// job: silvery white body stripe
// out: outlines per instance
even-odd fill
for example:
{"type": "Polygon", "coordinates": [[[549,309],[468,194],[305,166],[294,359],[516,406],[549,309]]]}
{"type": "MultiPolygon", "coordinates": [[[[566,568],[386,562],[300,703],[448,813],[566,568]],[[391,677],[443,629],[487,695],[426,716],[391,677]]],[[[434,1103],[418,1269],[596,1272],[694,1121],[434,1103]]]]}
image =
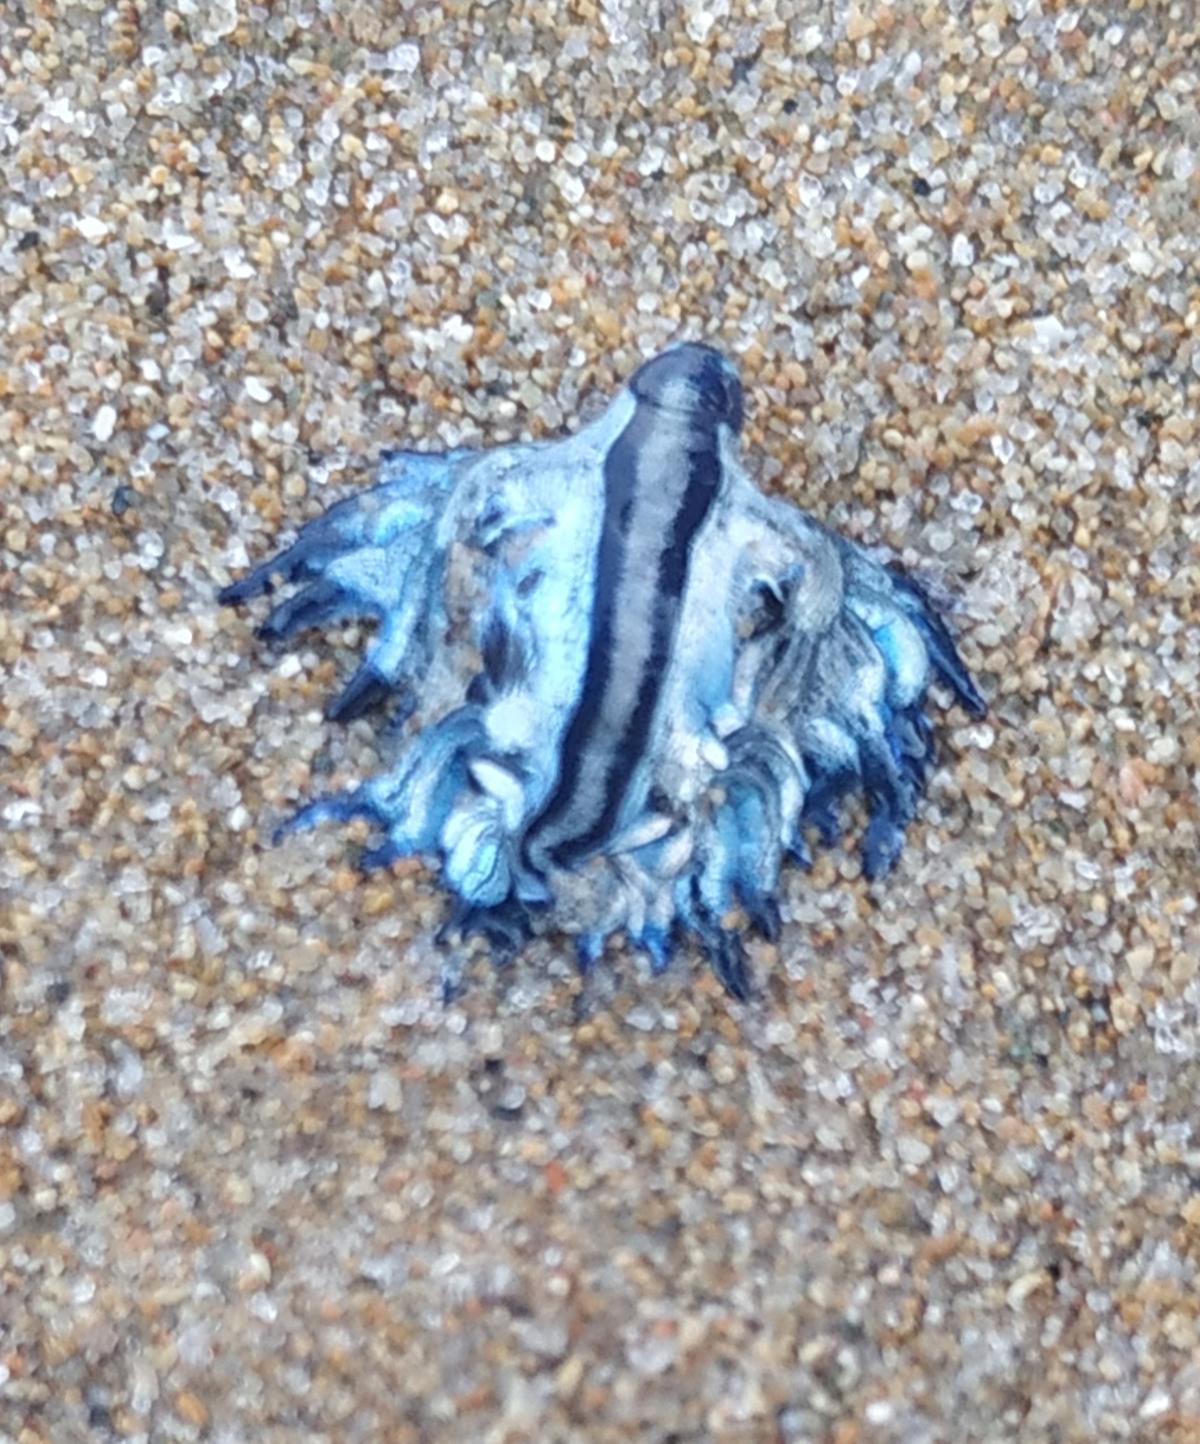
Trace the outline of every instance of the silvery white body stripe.
{"type": "Polygon", "coordinates": [[[737,463],[737,440],[726,431],[721,437],[722,493],[706,520],[696,551],[703,561],[691,567],[652,747],[662,759],[662,786],[668,795],[687,805],[704,790],[712,770],[708,762],[719,716],[727,711],[732,691],[739,598],[744,585],[744,555],[754,546],[756,527],[738,508],[737,492],[743,478],[737,463]]]}

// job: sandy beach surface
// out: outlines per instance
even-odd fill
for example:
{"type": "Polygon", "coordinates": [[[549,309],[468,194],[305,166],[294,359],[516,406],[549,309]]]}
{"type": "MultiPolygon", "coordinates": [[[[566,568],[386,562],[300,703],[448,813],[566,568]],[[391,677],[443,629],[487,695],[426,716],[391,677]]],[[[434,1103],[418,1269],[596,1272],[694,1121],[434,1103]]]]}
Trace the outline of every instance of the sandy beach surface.
{"type": "Polygon", "coordinates": [[[121,1440],[426,1444],[939,1444],[1200,1439],[1200,920],[1197,897],[1200,742],[1200,18],[1191,0],[945,0],[460,3],[7,0],[0,8],[0,1432],[2,1444],[121,1440]],[[646,354],[680,337],[709,339],[738,361],[750,408],[744,445],[761,483],[933,577],[992,710],[983,723],[943,711],[941,762],[897,873],[868,885],[850,848],[786,875],[782,943],[751,945],[759,996],[734,1004],[692,956],[659,980],[618,949],[585,986],[561,940],[543,939],[500,976],[481,960],[462,999],[442,1007],[434,935],[446,898],[419,864],[363,881],[344,828],[270,845],[271,828],[298,800],[378,767],[378,722],[328,725],[321,706],[361,652],[364,632],[343,627],[272,654],[215,591],[368,475],[378,450],[555,435],[591,416],[646,354]]]}

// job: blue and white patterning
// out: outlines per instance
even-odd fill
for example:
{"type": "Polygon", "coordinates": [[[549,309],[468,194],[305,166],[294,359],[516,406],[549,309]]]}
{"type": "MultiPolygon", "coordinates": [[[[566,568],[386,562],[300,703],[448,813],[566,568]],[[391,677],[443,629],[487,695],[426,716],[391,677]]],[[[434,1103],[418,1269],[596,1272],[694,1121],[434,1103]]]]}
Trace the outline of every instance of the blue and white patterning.
{"type": "Polygon", "coordinates": [[[403,719],[395,765],[348,792],[310,801],[280,831],[363,817],[377,827],[378,843],[362,856],[368,868],[417,854],[436,860],[454,903],[449,930],[486,933],[498,955],[510,956],[535,929],[573,934],[581,967],[589,967],[618,930],[661,971],[680,936],[697,939],[729,993],[744,999],[750,987],[742,936],[747,925],[772,938],[781,927],[776,893],[786,858],[807,866],[810,829],[828,845],[837,842],[841,800],[858,790],[867,802],[862,868],[873,879],[894,866],[933,758],[933,730],[924,706],[936,677],[974,717],[985,705],[924,590],[784,500],[760,493],[739,463],[743,392],[733,365],[709,346],[684,342],[645,362],[599,418],[564,440],[441,453],[385,452],[375,485],[307,524],[291,546],[222,591],[221,601],[235,605],[272,591],[277,580],[301,585],[270,612],[259,633],[278,642],[318,624],[359,616],[378,623],[363,661],[329,711],[330,719],[351,720],[380,703],[403,719]]]}

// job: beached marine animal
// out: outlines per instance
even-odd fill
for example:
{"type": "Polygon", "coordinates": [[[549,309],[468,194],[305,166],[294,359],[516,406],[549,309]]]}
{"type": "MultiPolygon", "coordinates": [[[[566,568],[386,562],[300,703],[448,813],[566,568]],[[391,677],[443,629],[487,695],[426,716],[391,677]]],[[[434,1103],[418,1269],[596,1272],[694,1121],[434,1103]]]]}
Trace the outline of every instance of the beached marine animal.
{"type": "Polygon", "coordinates": [[[619,929],[661,971],[681,934],[698,940],[730,994],[743,999],[750,988],[741,936],[747,922],[769,938],[779,933],[778,880],[786,857],[807,865],[810,828],[828,845],[837,841],[839,802],[853,790],[866,796],[863,871],[874,879],[894,866],[933,758],[933,730],[924,707],[934,677],[975,717],[986,708],[923,588],[782,499],[761,494],[743,471],[738,452],[744,400],[735,368],[710,346],[685,342],[644,363],[598,419],[561,441],[439,453],[385,451],[374,487],[337,503],[302,529],[295,543],[220,593],[232,605],[272,591],[276,580],[300,585],[267,616],[259,635],[279,643],[314,625],[360,616],[378,624],[363,661],[327,714],[344,721],[382,703],[400,715],[398,760],[348,793],[311,800],[280,830],[295,831],[328,819],[369,818],[380,839],[362,858],[368,868],[417,854],[435,859],[454,902],[451,929],[482,932],[507,956],[535,929],[574,934],[581,966],[590,966],[619,929]]]}

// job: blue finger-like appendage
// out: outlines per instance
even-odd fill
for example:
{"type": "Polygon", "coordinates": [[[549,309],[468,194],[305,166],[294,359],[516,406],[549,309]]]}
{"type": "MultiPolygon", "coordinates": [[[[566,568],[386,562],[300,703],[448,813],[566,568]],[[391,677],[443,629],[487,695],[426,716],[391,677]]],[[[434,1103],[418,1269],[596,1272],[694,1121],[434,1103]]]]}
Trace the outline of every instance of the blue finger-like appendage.
{"type": "Polygon", "coordinates": [[[390,840],[378,846],[363,849],[357,859],[359,870],[366,873],[389,869],[393,864],[411,855],[390,841],[390,840]]]}
{"type": "Polygon", "coordinates": [[[737,874],[736,893],[755,931],[766,940],[773,942],[778,940],[782,924],[781,915],[774,894],[778,881],[780,855],[767,841],[748,830],[743,833],[737,874]]]}
{"type": "Polygon", "coordinates": [[[798,807],[806,788],[806,780],[800,760],[796,753],[785,746],[778,733],[764,726],[748,725],[731,734],[725,741],[729,760],[727,772],[716,779],[720,785],[727,782],[743,787],[751,787],[761,793],[772,814],[772,821],[781,843],[787,833],[786,820],[798,807]]]}
{"type": "Polygon", "coordinates": [[[727,929],[715,929],[706,934],[701,934],[701,944],[719,981],[734,999],[744,1002],[749,1001],[753,990],[749,969],[742,941],[737,934],[727,929]]]}
{"type": "Polygon", "coordinates": [[[675,882],[676,915],[681,924],[694,934],[718,978],[731,996],[744,1001],[750,997],[751,985],[744,949],[737,934],[721,925],[721,918],[733,905],[736,862],[736,819],[730,809],[721,809],[697,844],[694,859],[675,882]]]}
{"type": "Polygon", "coordinates": [[[396,684],[379,673],[370,662],[366,660],[356,671],[349,682],[325,710],[328,720],[338,722],[348,722],[358,718],[390,697],[396,684]]]}
{"type": "Polygon", "coordinates": [[[456,951],[450,951],[443,959],[440,981],[440,993],[443,1007],[448,1008],[465,992],[465,969],[463,957],[456,951]]]}
{"type": "Polygon", "coordinates": [[[435,541],[433,520],[423,518],[392,537],[386,546],[372,546],[335,560],[326,574],[358,602],[361,613],[379,617],[380,627],[369,645],[362,663],[328,713],[335,720],[350,720],[397,691],[419,673],[444,619],[442,595],[446,557],[435,541]]]}
{"type": "Polygon", "coordinates": [[[821,717],[808,721],[803,729],[801,742],[803,759],[808,785],[801,812],[801,824],[815,827],[826,846],[835,846],[841,838],[840,813],[841,802],[857,786],[860,776],[859,746],[855,733],[859,728],[849,715],[841,721],[821,717]]]}
{"type": "Polygon", "coordinates": [[[740,1002],[748,1002],[752,989],[747,960],[741,938],[729,928],[706,924],[692,929],[702,951],[723,989],[740,1002]]]}
{"type": "Polygon", "coordinates": [[[732,814],[735,833],[734,890],[757,932],[770,940],[777,939],[780,923],[778,909],[773,899],[781,862],[780,823],[777,799],[772,799],[767,789],[754,783],[727,783],[729,799],[728,809],[732,814]]]}
{"type": "Polygon", "coordinates": [[[463,707],[419,736],[398,769],[367,784],[377,817],[387,827],[390,841],[405,854],[433,851],[441,847],[443,832],[456,802],[468,787],[470,756],[482,748],[485,737],[483,726],[475,709],[463,707]]]}
{"type": "Polygon", "coordinates": [[[300,808],[274,830],[273,839],[276,845],[285,837],[294,833],[307,831],[326,821],[349,822],[363,817],[377,823],[385,822],[386,818],[372,798],[372,783],[345,792],[317,798],[300,808]]]}
{"type": "Polygon", "coordinates": [[[464,939],[473,935],[482,935],[490,945],[493,961],[498,968],[509,964],[532,936],[532,920],[528,912],[517,900],[510,898],[496,905],[476,905],[457,902],[448,921],[439,932],[439,940],[446,941],[456,933],[464,939]]]}
{"type": "Polygon", "coordinates": [[[421,735],[397,768],[347,792],[318,798],[301,808],[275,831],[276,841],[293,832],[306,831],[325,821],[347,822],[362,818],[379,826],[386,835],[382,843],[364,852],[359,861],[364,870],[389,866],[398,859],[436,850],[456,799],[467,789],[469,753],[483,742],[483,727],[473,709],[463,708],[421,735]]]}
{"type": "Polygon", "coordinates": [[[336,503],[320,516],[307,523],[290,546],[259,563],[244,577],[220,590],[217,599],[224,605],[237,605],[274,590],[275,581],[289,582],[318,576],[329,561],[350,547],[364,543],[363,508],[364,498],[374,494],[370,491],[360,496],[350,497],[336,503]]]}
{"type": "Polygon", "coordinates": [[[304,526],[291,546],[255,566],[245,577],[221,590],[217,599],[224,605],[237,605],[273,590],[276,577],[285,582],[317,577],[333,559],[349,549],[367,544],[369,525],[383,504],[376,488],[362,494],[344,499],[304,526]]]}
{"type": "Polygon", "coordinates": [[[962,661],[952,636],[940,618],[934,606],[921,586],[905,575],[892,571],[890,575],[898,596],[912,620],[922,633],[933,665],[942,681],[949,686],[964,709],[977,719],[986,716],[986,703],[962,661]]]}
{"type": "Polygon", "coordinates": [[[857,779],[853,772],[841,769],[823,771],[819,758],[805,757],[811,780],[801,814],[802,823],[815,827],[823,843],[828,847],[836,846],[841,837],[840,804],[853,787],[857,779]]]}
{"type": "Polygon", "coordinates": [[[934,754],[934,728],[925,713],[917,707],[894,713],[888,732],[898,764],[903,769],[915,792],[923,790],[934,754]]]}
{"type": "Polygon", "coordinates": [[[575,942],[575,955],[577,970],[582,977],[586,977],[591,973],[604,951],[607,935],[603,930],[594,930],[577,935],[575,942]]]}
{"type": "Polygon", "coordinates": [[[787,858],[798,865],[804,871],[811,871],[813,861],[811,852],[803,835],[801,818],[797,822],[786,844],[785,850],[787,858]]]}
{"type": "Polygon", "coordinates": [[[795,852],[804,846],[796,825],[807,782],[801,762],[770,731],[760,727],[748,727],[728,738],[730,768],[718,778],[726,793],[735,821],[736,844],[735,889],[755,928],[767,939],[776,940],[780,926],[779,911],[774,899],[785,849],[795,852]]]}
{"type": "Polygon", "coordinates": [[[895,611],[883,625],[871,628],[871,637],[883,659],[885,668],[885,695],[888,705],[894,709],[905,708],[924,703],[932,672],[929,650],[924,635],[916,622],[901,612],[895,611]]]}
{"type": "Polygon", "coordinates": [[[345,591],[325,579],[321,579],[311,584],[292,597],[276,606],[257,630],[263,640],[274,643],[282,643],[303,630],[362,613],[345,591]]]}
{"type": "Polygon", "coordinates": [[[717,809],[711,830],[698,850],[696,893],[701,917],[716,923],[734,906],[738,864],[739,844],[736,813],[731,807],[725,806],[717,809]]]}
{"type": "Polygon", "coordinates": [[[673,956],[673,946],[670,928],[654,922],[647,922],[643,927],[632,939],[633,944],[649,958],[652,975],[659,976],[669,969],[673,956]]]}
{"type": "Polygon", "coordinates": [[[869,820],[862,844],[863,870],[869,880],[885,875],[895,865],[903,845],[904,831],[915,810],[916,790],[895,760],[892,741],[884,734],[867,734],[860,741],[861,770],[868,801],[869,820]]]}
{"type": "Polygon", "coordinates": [[[354,720],[375,706],[392,698],[407,680],[408,672],[407,662],[415,628],[417,606],[410,604],[404,617],[390,615],[386,617],[368,648],[366,656],[343,689],[325,711],[329,720],[343,722],[354,720]]]}
{"type": "Polygon", "coordinates": [[[863,875],[869,880],[874,880],[886,875],[894,867],[903,846],[904,830],[893,817],[878,806],[871,814],[862,844],[863,875]]]}
{"type": "Polygon", "coordinates": [[[218,602],[223,606],[236,606],[262,594],[268,593],[274,589],[274,576],[279,575],[278,558],[273,557],[269,561],[261,563],[237,581],[218,590],[218,602]]]}

